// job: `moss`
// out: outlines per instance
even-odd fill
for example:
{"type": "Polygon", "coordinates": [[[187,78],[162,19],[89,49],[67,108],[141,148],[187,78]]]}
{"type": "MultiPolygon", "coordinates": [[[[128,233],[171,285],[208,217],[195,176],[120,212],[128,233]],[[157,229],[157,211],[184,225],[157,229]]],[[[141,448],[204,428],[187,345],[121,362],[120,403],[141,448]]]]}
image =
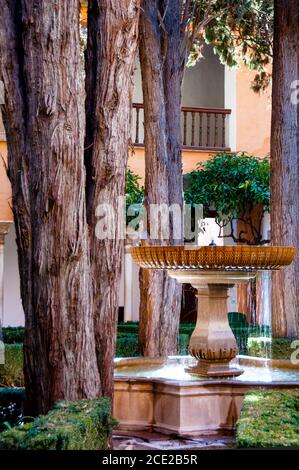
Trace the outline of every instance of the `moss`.
{"type": "Polygon", "coordinates": [[[245,397],[241,412],[240,418],[237,424],[237,430],[236,437],[238,446],[247,448],[292,446],[299,446],[299,389],[295,389],[285,391],[261,390],[247,393],[245,397]]]}
{"type": "Polygon", "coordinates": [[[108,442],[109,436],[117,423],[111,416],[110,404],[109,400],[105,398],[93,400],[60,401],[47,415],[36,418],[33,422],[5,431],[0,434],[0,450],[92,450],[103,450],[108,448],[108,442]]]}

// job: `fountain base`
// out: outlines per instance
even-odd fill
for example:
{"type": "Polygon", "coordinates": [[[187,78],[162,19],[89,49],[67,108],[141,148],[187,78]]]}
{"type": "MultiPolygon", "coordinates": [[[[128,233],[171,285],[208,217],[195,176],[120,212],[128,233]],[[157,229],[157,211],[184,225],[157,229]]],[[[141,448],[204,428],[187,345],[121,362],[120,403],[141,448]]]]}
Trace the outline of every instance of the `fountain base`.
{"type": "Polygon", "coordinates": [[[279,370],[279,363],[268,364],[266,360],[247,357],[239,358],[239,366],[244,367],[244,373],[239,377],[204,377],[186,373],[186,369],[191,370],[197,366],[193,357],[172,357],[152,359],[146,358],[123,359],[117,360],[115,366],[114,389],[114,415],[119,423],[119,429],[126,430],[143,430],[154,431],[183,436],[193,436],[234,430],[240,412],[244,395],[247,391],[258,387],[281,388],[299,387],[299,366],[292,365],[290,361],[284,361],[280,366],[284,368],[279,370]]]}
{"type": "Polygon", "coordinates": [[[191,367],[184,369],[188,373],[193,374],[205,377],[235,377],[241,375],[243,372],[243,370],[239,368],[234,368],[229,365],[229,361],[226,362],[222,361],[214,361],[216,360],[210,361],[201,359],[196,366],[191,367]]]}

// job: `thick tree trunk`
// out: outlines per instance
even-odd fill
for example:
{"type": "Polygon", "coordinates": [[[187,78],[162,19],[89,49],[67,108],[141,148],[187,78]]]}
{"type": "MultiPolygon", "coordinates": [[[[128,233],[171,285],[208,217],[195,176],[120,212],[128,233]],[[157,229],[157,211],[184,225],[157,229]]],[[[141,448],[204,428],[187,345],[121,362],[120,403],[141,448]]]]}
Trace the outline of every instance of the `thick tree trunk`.
{"type": "MultiPolygon", "coordinates": [[[[110,204],[116,215],[119,197],[125,195],[125,176],[131,127],[131,108],[133,84],[132,76],[134,69],[136,57],[140,0],[101,0],[90,0],[88,15],[88,40],[86,56],[86,121],[85,160],[87,171],[87,214],[91,240],[91,258],[93,277],[93,290],[95,314],[94,319],[98,366],[101,376],[102,393],[110,397],[113,393],[113,364],[117,319],[120,272],[123,255],[124,235],[121,224],[117,222],[112,226],[109,238],[99,239],[96,234],[96,226],[97,222],[96,209],[99,204],[110,204]]],[[[97,215],[103,215],[105,211],[99,211],[97,215]]]]}
{"type": "Polygon", "coordinates": [[[95,350],[88,237],[85,213],[85,180],[83,154],[84,132],[84,99],[79,44],[79,0],[62,0],[37,2],[33,0],[0,0],[1,19],[0,28],[0,74],[4,84],[6,101],[3,112],[8,144],[8,165],[13,194],[13,208],[16,227],[22,299],[25,315],[26,329],[24,349],[25,357],[25,382],[29,415],[44,413],[59,399],[93,398],[99,393],[99,377],[96,360],[95,350]]]}
{"type": "MultiPolygon", "coordinates": [[[[272,105],[271,152],[271,221],[272,241],[273,245],[291,245],[296,246],[299,254],[299,139],[298,114],[298,95],[294,89],[299,75],[299,30],[298,26],[299,10],[299,0],[275,0],[275,7],[273,78],[272,105]]],[[[292,265],[284,271],[272,274],[272,323],[274,337],[299,337],[299,258],[298,254],[292,265]]]]}
{"type": "MultiPolygon", "coordinates": [[[[156,4],[151,0],[145,0],[141,16],[140,25],[140,58],[143,84],[145,143],[145,205],[149,216],[151,204],[165,204],[169,207],[173,204],[178,204],[181,209],[183,205],[182,186],[181,141],[180,119],[182,71],[184,67],[178,53],[180,38],[180,23],[179,2],[175,1],[167,5],[166,13],[159,18],[156,4]],[[161,25],[161,18],[164,16],[164,26],[161,25]]],[[[177,285],[176,281],[167,277],[165,272],[141,270],[140,279],[141,300],[140,305],[140,329],[139,334],[142,352],[146,356],[165,356],[177,353],[177,342],[181,302],[181,286],[177,285]]],[[[170,217],[170,237],[165,243],[180,243],[181,239],[174,239],[174,228],[170,217]]],[[[150,239],[149,243],[161,243],[161,240],[150,239]]],[[[151,229],[148,223],[148,232],[151,229]]]]}

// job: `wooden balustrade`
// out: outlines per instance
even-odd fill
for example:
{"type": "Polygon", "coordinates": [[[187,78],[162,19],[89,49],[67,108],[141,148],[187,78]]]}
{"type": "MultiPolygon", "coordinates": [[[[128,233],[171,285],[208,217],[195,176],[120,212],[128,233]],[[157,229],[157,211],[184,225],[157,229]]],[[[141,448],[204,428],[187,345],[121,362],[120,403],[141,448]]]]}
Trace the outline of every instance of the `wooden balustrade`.
{"type": "MultiPolygon", "coordinates": [[[[181,111],[182,144],[184,149],[213,151],[230,150],[227,144],[226,127],[227,120],[232,110],[217,108],[203,108],[187,107],[183,106],[181,111]]],[[[143,103],[133,103],[133,122],[132,143],[136,146],[144,146],[143,109],[143,103]]]]}

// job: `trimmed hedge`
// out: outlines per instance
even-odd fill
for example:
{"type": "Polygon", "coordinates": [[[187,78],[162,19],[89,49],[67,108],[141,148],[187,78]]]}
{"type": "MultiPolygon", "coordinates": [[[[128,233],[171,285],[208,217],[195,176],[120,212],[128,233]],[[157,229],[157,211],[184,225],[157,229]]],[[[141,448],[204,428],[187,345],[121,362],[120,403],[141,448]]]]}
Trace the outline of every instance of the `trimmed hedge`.
{"type": "Polygon", "coordinates": [[[289,391],[260,390],[247,393],[245,397],[237,427],[236,438],[238,447],[248,448],[292,446],[299,446],[299,389],[287,390],[289,391]]]}
{"type": "Polygon", "coordinates": [[[285,338],[258,338],[252,337],[254,338],[249,338],[248,345],[248,355],[258,357],[267,357],[273,359],[285,359],[290,360],[291,354],[295,351],[291,347],[293,340],[285,338]]]}
{"type": "Polygon", "coordinates": [[[111,410],[109,400],[105,398],[93,400],[62,401],[57,403],[53,409],[45,416],[38,417],[34,421],[0,433],[0,450],[104,450],[108,449],[108,441],[112,430],[116,427],[117,423],[111,416],[111,410]]]}
{"type": "Polygon", "coordinates": [[[0,431],[6,430],[9,427],[18,424],[24,413],[25,389],[23,388],[0,388],[0,431]]]}
{"type": "Polygon", "coordinates": [[[122,333],[117,335],[115,357],[133,357],[138,356],[140,355],[139,348],[138,337],[137,333],[135,334],[128,334],[122,333]]]}
{"type": "Polygon", "coordinates": [[[139,322],[127,321],[129,322],[122,322],[118,323],[117,330],[118,334],[124,333],[127,334],[138,334],[138,332],[139,322]]]}
{"type": "MultiPolygon", "coordinates": [[[[116,350],[115,357],[132,357],[141,356],[141,354],[139,346],[139,342],[138,333],[119,333],[118,331],[116,346],[116,350]]],[[[178,340],[178,355],[188,355],[188,348],[190,336],[189,334],[181,334],[180,332],[178,340]]]]}
{"type": "Polygon", "coordinates": [[[3,341],[6,344],[24,343],[24,332],[25,330],[23,326],[20,326],[16,327],[2,327],[3,341]]]}

